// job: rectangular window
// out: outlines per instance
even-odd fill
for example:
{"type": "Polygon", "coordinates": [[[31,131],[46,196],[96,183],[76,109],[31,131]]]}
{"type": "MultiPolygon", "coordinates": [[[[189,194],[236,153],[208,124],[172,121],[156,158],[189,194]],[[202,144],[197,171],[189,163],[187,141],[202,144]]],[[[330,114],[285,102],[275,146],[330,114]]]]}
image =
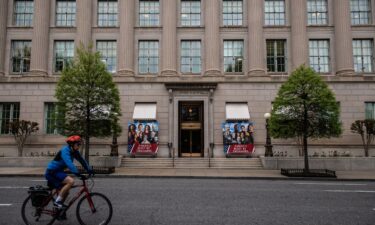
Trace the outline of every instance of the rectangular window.
{"type": "Polygon", "coordinates": [[[107,71],[111,73],[115,73],[116,72],[117,58],[117,42],[115,41],[97,41],[97,52],[98,50],[101,54],[102,61],[106,64],[107,68],[107,71]]]}
{"type": "Polygon", "coordinates": [[[352,25],[370,24],[371,22],[371,7],[370,0],[351,0],[350,3],[351,17],[351,21],[352,25]]]}
{"type": "Polygon", "coordinates": [[[353,40],[353,50],[354,66],[355,72],[373,72],[373,59],[374,61],[373,53],[374,51],[373,44],[372,40],[353,40]]]}
{"type": "Polygon", "coordinates": [[[74,41],[55,41],[54,46],[54,72],[61,72],[65,66],[73,60],[74,54],[74,41]]]}
{"type": "Polygon", "coordinates": [[[285,4],[284,0],[265,0],[265,25],[276,26],[285,25],[285,4]]]}
{"type": "Polygon", "coordinates": [[[328,23],[328,11],[327,0],[308,0],[307,4],[308,18],[308,25],[327,25],[328,23]]]}
{"type": "Polygon", "coordinates": [[[310,65],[316,72],[321,73],[328,73],[330,69],[329,45],[329,40],[310,40],[309,43],[309,51],[310,65]]]}
{"type": "Polygon", "coordinates": [[[11,44],[11,69],[12,73],[26,73],[30,71],[30,67],[31,49],[31,41],[20,41],[16,40],[18,41],[12,41],[11,44]]]}
{"type": "Polygon", "coordinates": [[[60,26],[73,27],[75,26],[76,16],[76,1],[68,0],[57,0],[56,5],[56,26],[60,26]]]}
{"type": "Polygon", "coordinates": [[[242,1],[234,0],[223,0],[223,25],[226,26],[238,26],[242,25],[243,11],[243,3],[242,1]]]}
{"type": "Polygon", "coordinates": [[[181,41],[181,72],[184,73],[201,73],[201,41],[181,41]]]}
{"type": "Polygon", "coordinates": [[[45,120],[44,118],[45,123],[44,124],[44,129],[46,134],[58,134],[57,123],[57,107],[56,103],[52,103],[50,101],[49,103],[45,103],[44,111],[45,120]]]}
{"type": "Polygon", "coordinates": [[[139,73],[145,74],[150,73],[154,74],[158,73],[159,57],[159,42],[157,41],[139,41],[139,57],[138,61],[139,69],[139,73]]]}
{"type": "Polygon", "coordinates": [[[145,1],[147,0],[142,0],[138,3],[140,4],[139,13],[139,22],[140,26],[159,26],[160,22],[159,23],[160,19],[160,8],[159,1],[155,0],[151,0],[145,1]]]}
{"type": "Polygon", "coordinates": [[[375,119],[375,102],[368,102],[364,104],[367,106],[366,107],[365,111],[366,110],[365,114],[366,112],[365,118],[368,119],[375,119]]]}
{"type": "Polygon", "coordinates": [[[98,3],[98,26],[101,27],[116,27],[118,24],[118,4],[117,0],[99,0],[98,3]]]}
{"type": "Polygon", "coordinates": [[[201,24],[201,3],[200,1],[188,0],[184,0],[182,1],[181,2],[181,25],[184,26],[200,26],[201,24]]]}
{"type": "Polygon", "coordinates": [[[20,107],[20,103],[8,103],[0,102],[0,134],[11,134],[9,124],[10,126],[10,122],[16,121],[19,120],[20,107]]]}
{"type": "Polygon", "coordinates": [[[34,3],[33,0],[16,0],[14,3],[13,24],[17,26],[23,26],[30,27],[34,24],[33,23],[34,3]]]}
{"type": "Polygon", "coordinates": [[[286,41],[284,40],[268,40],[266,41],[267,49],[267,68],[269,72],[286,72],[286,41]]]}
{"type": "Polygon", "coordinates": [[[243,47],[244,45],[242,40],[240,41],[235,41],[227,40],[229,41],[224,41],[224,71],[227,72],[242,72],[243,70],[243,47]]]}

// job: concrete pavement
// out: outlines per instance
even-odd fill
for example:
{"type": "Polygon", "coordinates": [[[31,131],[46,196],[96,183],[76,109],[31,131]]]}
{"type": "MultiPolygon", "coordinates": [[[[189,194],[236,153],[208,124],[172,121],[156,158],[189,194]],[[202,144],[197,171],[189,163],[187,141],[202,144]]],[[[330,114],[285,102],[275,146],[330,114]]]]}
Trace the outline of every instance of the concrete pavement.
{"type": "MultiPolygon", "coordinates": [[[[178,177],[185,178],[209,178],[256,179],[298,179],[325,180],[329,179],[334,180],[362,180],[375,181],[375,171],[370,170],[368,171],[336,171],[337,179],[327,178],[291,178],[281,175],[279,170],[265,170],[243,169],[228,169],[206,168],[129,168],[122,167],[116,168],[115,173],[107,175],[96,175],[102,177],[157,177],[174,178],[178,177]]],[[[45,168],[39,167],[0,167],[0,176],[43,176],[45,168]]]]}

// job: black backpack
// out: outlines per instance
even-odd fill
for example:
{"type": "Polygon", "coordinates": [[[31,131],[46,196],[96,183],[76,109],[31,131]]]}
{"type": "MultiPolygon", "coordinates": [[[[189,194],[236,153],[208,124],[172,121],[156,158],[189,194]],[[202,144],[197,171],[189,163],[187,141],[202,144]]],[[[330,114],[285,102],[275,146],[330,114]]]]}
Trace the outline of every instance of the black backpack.
{"type": "Polygon", "coordinates": [[[50,195],[51,195],[51,191],[49,187],[44,187],[40,185],[36,185],[38,186],[29,187],[28,193],[29,193],[31,198],[32,206],[37,207],[42,207],[48,204],[50,195]]]}

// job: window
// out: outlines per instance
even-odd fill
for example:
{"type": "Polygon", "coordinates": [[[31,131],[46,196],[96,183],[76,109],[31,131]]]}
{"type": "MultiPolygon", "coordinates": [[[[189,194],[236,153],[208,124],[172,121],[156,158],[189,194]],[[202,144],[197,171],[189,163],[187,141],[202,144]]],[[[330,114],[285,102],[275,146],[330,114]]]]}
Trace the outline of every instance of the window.
{"type": "Polygon", "coordinates": [[[57,72],[61,72],[65,66],[69,63],[70,63],[74,56],[74,41],[55,41],[54,46],[54,71],[57,72]]]}
{"type": "Polygon", "coordinates": [[[144,73],[142,74],[149,73],[158,73],[159,53],[159,45],[158,41],[139,41],[139,57],[138,61],[139,67],[139,73],[144,73]]]}
{"type": "Polygon", "coordinates": [[[352,0],[350,1],[351,15],[351,19],[352,25],[369,24],[370,24],[371,20],[371,9],[370,0],[352,0]]]}
{"type": "Polygon", "coordinates": [[[355,72],[373,72],[373,59],[374,61],[373,53],[374,49],[372,40],[353,40],[353,50],[354,66],[355,72]]]}
{"type": "Polygon", "coordinates": [[[19,103],[6,103],[2,102],[4,103],[0,103],[0,134],[11,134],[9,126],[10,124],[10,122],[16,121],[19,119],[20,105],[19,103]]]}
{"type": "Polygon", "coordinates": [[[308,25],[327,25],[328,21],[328,11],[327,0],[308,0],[307,8],[308,14],[308,25]]]}
{"type": "Polygon", "coordinates": [[[17,26],[22,26],[31,27],[33,24],[33,18],[34,6],[34,2],[31,0],[16,0],[14,4],[14,11],[13,20],[13,24],[17,26]]]}
{"type": "Polygon", "coordinates": [[[44,118],[45,123],[44,125],[45,133],[48,134],[58,134],[57,123],[57,107],[56,103],[54,103],[48,102],[50,103],[45,103],[45,108],[44,106],[45,113],[44,111],[45,120],[44,118]]]}
{"type": "Polygon", "coordinates": [[[224,41],[224,71],[227,72],[242,72],[243,50],[243,41],[224,41]]]}
{"type": "Polygon", "coordinates": [[[118,5],[117,0],[99,0],[98,5],[98,26],[103,27],[113,27],[117,26],[118,16],[117,17],[118,11],[118,5]]]}
{"type": "Polygon", "coordinates": [[[102,61],[106,64],[107,68],[107,71],[111,73],[115,73],[116,72],[117,58],[117,45],[116,41],[97,41],[97,52],[98,50],[101,54],[101,57],[102,61]]]}
{"type": "Polygon", "coordinates": [[[30,67],[31,49],[31,41],[12,41],[11,44],[11,69],[12,73],[25,73],[30,71],[30,67]]]}
{"type": "Polygon", "coordinates": [[[56,26],[62,26],[73,27],[75,26],[76,14],[76,3],[75,1],[67,0],[58,0],[56,3],[56,26]]]}
{"type": "Polygon", "coordinates": [[[365,118],[368,119],[375,119],[375,102],[367,102],[366,104],[365,102],[366,110],[365,108],[366,112],[364,113],[366,113],[365,118]]]}
{"type": "Polygon", "coordinates": [[[201,73],[201,42],[199,41],[181,41],[181,72],[184,73],[201,73]]]}
{"type": "Polygon", "coordinates": [[[201,16],[201,5],[200,1],[189,0],[187,1],[183,0],[181,3],[181,25],[184,26],[200,26],[201,24],[200,18],[201,16]]]}
{"type": "Polygon", "coordinates": [[[285,25],[285,4],[284,0],[266,0],[265,3],[265,25],[277,26],[281,25],[285,25]]]}
{"type": "Polygon", "coordinates": [[[266,41],[267,49],[267,68],[269,72],[286,72],[286,41],[284,40],[268,40],[266,41]]]}
{"type": "Polygon", "coordinates": [[[242,25],[243,9],[243,5],[242,1],[230,0],[224,0],[223,3],[223,25],[226,26],[235,26],[242,25]]]}
{"type": "Polygon", "coordinates": [[[140,0],[139,18],[139,22],[140,26],[159,26],[159,15],[160,11],[159,6],[159,1],[150,1],[142,0],[141,2],[140,0]]]}
{"type": "Polygon", "coordinates": [[[309,43],[309,51],[310,65],[316,72],[321,73],[328,73],[329,71],[329,60],[330,62],[329,53],[329,41],[327,40],[310,40],[309,43]]]}

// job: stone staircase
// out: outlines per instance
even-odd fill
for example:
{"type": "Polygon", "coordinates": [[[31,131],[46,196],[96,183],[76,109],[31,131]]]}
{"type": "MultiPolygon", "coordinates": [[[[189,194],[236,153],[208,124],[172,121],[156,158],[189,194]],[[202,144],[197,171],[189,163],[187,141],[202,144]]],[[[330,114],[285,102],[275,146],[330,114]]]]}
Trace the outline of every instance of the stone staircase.
{"type": "Polygon", "coordinates": [[[132,168],[213,168],[242,169],[263,169],[260,158],[210,158],[210,162],[208,158],[175,158],[174,163],[172,158],[122,158],[121,167],[132,168]]]}

